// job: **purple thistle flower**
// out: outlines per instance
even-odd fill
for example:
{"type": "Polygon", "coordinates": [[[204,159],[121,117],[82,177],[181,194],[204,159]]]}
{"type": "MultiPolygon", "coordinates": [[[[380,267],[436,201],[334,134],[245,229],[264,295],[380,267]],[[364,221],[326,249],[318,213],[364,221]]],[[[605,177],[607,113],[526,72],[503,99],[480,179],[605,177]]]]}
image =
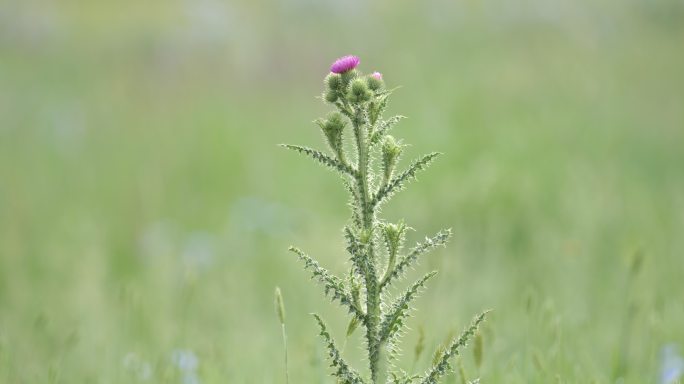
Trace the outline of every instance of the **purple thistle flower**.
{"type": "Polygon", "coordinates": [[[371,77],[375,78],[377,80],[382,80],[383,78],[383,77],[381,73],[376,71],[371,74],[371,77]]]}
{"type": "Polygon", "coordinates": [[[360,62],[359,56],[348,55],[337,59],[330,67],[330,71],[334,73],[340,74],[356,68],[360,62]]]}

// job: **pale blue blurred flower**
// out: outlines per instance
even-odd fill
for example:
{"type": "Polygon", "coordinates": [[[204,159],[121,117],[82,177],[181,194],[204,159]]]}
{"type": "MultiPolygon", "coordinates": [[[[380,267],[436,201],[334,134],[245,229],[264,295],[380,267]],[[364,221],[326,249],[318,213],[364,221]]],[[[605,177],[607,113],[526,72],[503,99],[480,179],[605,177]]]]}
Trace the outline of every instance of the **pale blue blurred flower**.
{"type": "Polygon", "coordinates": [[[152,376],[152,369],[151,365],[143,360],[134,352],[130,352],[124,356],[123,361],[124,368],[128,371],[140,381],[145,381],[149,380],[152,376]]]}
{"type": "Polygon", "coordinates": [[[175,349],[172,353],[172,360],[175,365],[183,372],[193,372],[198,368],[199,360],[195,354],[191,350],[181,349],[175,349]]]}
{"type": "Polygon", "coordinates": [[[184,267],[200,270],[206,270],[214,263],[217,249],[217,240],[215,235],[205,231],[194,231],[186,235],[182,241],[176,240],[183,237],[184,235],[175,224],[164,221],[158,221],[147,226],[140,235],[139,244],[140,254],[147,262],[167,262],[168,258],[175,257],[181,264],[184,267]]]}
{"type": "Polygon", "coordinates": [[[199,384],[201,383],[198,377],[195,373],[187,373],[183,375],[182,380],[182,384],[199,384]]]}
{"type": "Polygon", "coordinates": [[[139,237],[139,245],[140,255],[147,260],[153,260],[159,258],[166,258],[175,253],[177,245],[175,240],[178,236],[178,231],[176,227],[173,223],[166,221],[158,221],[150,224],[144,228],[139,237]]]}
{"type": "Polygon", "coordinates": [[[201,382],[196,372],[200,361],[193,351],[185,349],[176,349],[172,351],[172,360],[181,372],[181,380],[182,384],[200,384],[201,382]]]}
{"type": "Polygon", "coordinates": [[[209,233],[198,231],[190,234],[184,243],[182,254],[182,260],[185,265],[199,269],[205,270],[213,264],[216,252],[216,241],[214,236],[209,233]]]}
{"type": "Polygon", "coordinates": [[[230,222],[232,230],[242,231],[256,233],[262,233],[273,236],[278,235],[287,234],[294,222],[294,216],[290,209],[278,203],[266,200],[256,197],[244,197],[235,201],[231,209],[230,216],[230,222]]]}
{"type": "Polygon", "coordinates": [[[663,347],[661,351],[661,361],[660,384],[672,384],[678,381],[684,373],[684,358],[681,357],[678,352],[677,346],[673,344],[668,344],[663,347]]]}
{"type": "Polygon", "coordinates": [[[185,35],[194,45],[203,44],[208,45],[215,44],[222,45],[234,35],[240,33],[238,28],[241,26],[240,16],[229,2],[223,2],[219,0],[193,0],[185,2],[185,10],[186,22],[181,25],[185,28],[185,35]]]}

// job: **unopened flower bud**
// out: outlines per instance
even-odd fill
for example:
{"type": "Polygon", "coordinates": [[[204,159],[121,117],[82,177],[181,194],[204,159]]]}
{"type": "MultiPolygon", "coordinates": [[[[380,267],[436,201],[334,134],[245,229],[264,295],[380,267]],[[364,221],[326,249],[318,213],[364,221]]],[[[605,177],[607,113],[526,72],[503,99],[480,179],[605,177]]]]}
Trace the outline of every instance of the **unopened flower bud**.
{"type": "Polygon", "coordinates": [[[362,230],[359,235],[359,239],[362,245],[368,245],[372,237],[372,235],[371,231],[367,230],[362,230]]]}
{"type": "Polygon", "coordinates": [[[334,90],[327,90],[324,95],[325,100],[328,102],[333,103],[337,101],[339,97],[338,94],[338,92],[334,90]]]}
{"type": "Polygon", "coordinates": [[[401,234],[399,225],[389,223],[391,224],[387,224],[383,227],[383,231],[388,242],[389,247],[391,251],[396,249],[400,241],[401,234]]]}
{"type": "Polygon", "coordinates": [[[384,87],[384,83],[383,79],[382,74],[378,72],[373,73],[367,77],[367,83],[370,90],[376,91],[384,87]]]}
{"type": "Polygon", "coordinates": [[[330,72],[327,76],[326,75],[325,82],[328,90],[336,91],[342,89],[343,85],[343,83],[342,78],[340,74],[330,72]]]}
{"type": "Polygon", "coordinates": [[[352,80],[357,78],[358,76],[359,78],[359,72],[353,69],[351,70],[350,70],[340,74],[341,79],[342,81],[343,87],[346,87],[352,80]]]}
{"type": "Polygon", "coordinates": [[[397,163],[402,152],[402,146],[396,142],[392,136],[389,135],[385,137],[382,146],[382,155],[383,161],[384,179],[387,183],[391,177],[395,167],[397,163]]]}
{"type": "Polygon", "coordinates": [[[348,100],[353,103],[362,103],[367,101],[371,99],[371,94],[365,81],[357,78],[352,81],[349,87],[348,96],[348,100]]]}
{"type": "Polygon", "coordinates": [[[317,121],[323,132],[332,151],[343,161],[343,131],[346,124],[341,114],[337,112],[334,112],[329,115],[325,121],[317,121]]]}
{"type": "Polygon", "coordinates": [[[383,225],[382,229],[383,233],[383,237],[389,254],[388,268],[393,268],[396,256],[402,247],[405,239],[405,235],[408,228],[402,220],[397,224],[392,224],[390,223],[383,225]]]}

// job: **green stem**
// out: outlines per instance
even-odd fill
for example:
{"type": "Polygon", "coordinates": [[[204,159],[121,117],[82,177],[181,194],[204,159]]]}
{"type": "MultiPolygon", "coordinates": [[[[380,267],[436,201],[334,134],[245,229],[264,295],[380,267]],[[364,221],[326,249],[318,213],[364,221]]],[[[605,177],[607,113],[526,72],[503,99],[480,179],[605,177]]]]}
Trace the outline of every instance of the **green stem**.
{"type": "Polygon", "coordinates": [[[285,368],[286,384],[289,384],[289,376],[288,361],[287,340],[285,325],[284,323],[281,324],[283,343],[284,341],[284,356],[285,368]]]}
{"type": "Polygon", "coordinates": [[[394,268],[396,261],[396,252],[391,252],[389,256],[387,266],[379,285],[382,287],[385,283],[389,276],[392,272],[394,268]]]}
{"type": "Polygon", "coordinates": [[[366,261],[368,266],[365,279],[367,297],[366,304],[367,319],[366,326],[366,335],[368,346],[368,353],[371,375],[371,379],[374,384],[384,384],[386,380],[385,358],[379,336],[380,310],[380,298],[374,253],[373,235],[374,227],[374,207],[370,204],[369,177],[368,171],[369,165],[368,157],[369,151],[365,127],[362,116],[362,110],[358,108],[355,112],[355,117],[352,121],[357,142],[358,158],[358,177],[357,181],[359,190],[363,225],[361,238],[366,248],[366,261]]]}

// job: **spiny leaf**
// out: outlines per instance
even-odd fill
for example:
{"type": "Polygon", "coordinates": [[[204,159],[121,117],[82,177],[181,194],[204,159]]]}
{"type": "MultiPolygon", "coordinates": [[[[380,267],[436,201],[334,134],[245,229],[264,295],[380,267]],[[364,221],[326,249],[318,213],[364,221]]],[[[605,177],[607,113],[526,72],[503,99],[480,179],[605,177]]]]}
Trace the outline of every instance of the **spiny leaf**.
{"type": "Polygon", "coordinates": [[[319,325],[321,330],[320,335],[324,341],[328,350],[331,363],[331,367],[335,369],[333,375],[340,379],[342,384],[364,384],[364,382],[358,373],[351,368],[342,357],[331,336],[328,332],[325,324],[317,314],[313,314],[319,325]]]}
{"type": "Polygon", "coordinates": [[[426,155],[415,161],[409,166],[409,168],[400,174],[392,178],[388,183],[383,185],[376,193],[373,197],[371,204],[372,206],[376,206],[380,204],[385,200],[403,188],[406,182],[415,179],[416,173],[426,168],[440,153],[435,152],[426,155]]]}
{"type": "Polygon", "coordinates": [[[452,341],[448,347],[443,351],[437,361],[430,370],[426,373],[424,378],[421,382],[421,384],[436,384],[440,378],[450,370],[449,360],[460,353],[460,349],[466,346],[468,341],[478,329],[480,324],[484,321],[485,317],[488,312],[484,312],[474,318],[469,327],[464,330],[458,339],[452,341]]]}
{"type": "Polygon", "coordinates": [[[451,229],[440,230],[436,235],[431,238],[428,238],[422,243],[417,244],[408,254],[399,259],[395,268],[387,274],[380,284],[380,288],[382,289],[391,283],[395,279],[403,275],[410,266],[417,261],[419,256],[437,247],[445,244],[451,235],[451,229]]]}
{"type": "Polygon", "coordinates": [[[351,256],[351,260],[355,271],[360,277],[366,277],[369,265],[366,255],[366,246],[362,243],[359,240],[355,233],[347,226],[344,227],[344,235],[347,242],[347,250],[351,256]]]}
{"type": "Polygon", "coordinates": [[[369,290],[379,292],[377,281],[378,278],[375,263],[372,261],[373,257],[372,251],[374,246],[372,242],[368,244],[359,239],[358,234],[353,231],[346,225],[344,229],[344,234],[347,241],[347,250],[350,254],[352,263],[354,268],[353,271],[360,277],[364,279],[365,283],[365,287],[367,295],[369,294],[369,290]]]}
{"type": "Polygon", "coordinates": [[[344,183],[345,187],[350,195],[350,200],[348,204],[352,214],[352,220],[356,227],[358,228],[362,227],[362,222],[360,210],[359,208],[361,199],[355,185],[347,180],[345,180],[344,183]]]}
{"type": "Polygon", "coordinates": [[[370,138],[370,145],[373,146],[378,144],[381,140],[384,135],[397,123],[407,116],[398,115],[390,118],[386,120],[382,120],[381,122],[377,124],[377,128],[372,134],[370,138]]]}
{"type": "Polygon", "coordinates": [[[425,285],[428,280],[438,273],[434,271],[427,274],[419,280],[417,281],[392,303],[389,310],[384,317],[380,325],[380,333],[381,341],[387,341],[395,335],[401,329],[404,324],[404,320],[408,316],[411,302],[425,285]]]}
{"type": "Polygon", "coordinates": [[[418,375],[409,376],[406,372],[402,371],[400,372],[402,373],[398,374],[394,372],[391,373],[392,378],[391,379],[391,384],[409,384],[421,377],[418,375]]]}
{"type": "Polygon", "coordinates": [[[381,116],[385,109],[387,105],[387,100],[390,94],[387,93],[383,94],[377,95],[375,99],[368,104],[368,120],[373,126],[381,116]]]}
{"type": "Polygon", "coordinates": [[[347,104],[346,102],[337,101],[335,104],[339,111],[349,118],[350,120],[353,119],[353,113],[350,108],[347,104]]]}
{"type": "Polygon", "coordinates": [[[346,288],[342,280],[331,274],[325,269],[320,267],[319,263],[299,249],[294,247],[290,247],[289,250],[298,255],[305,265],[305,269],[310,270],[312,274],[312,278],[316,278],[319,282],[323,284],[326,296],[330,294],[333,301],[337,300],[342,304],[348,308],[349,312],[363,320],[365,320],[365,315],[362,310],[362,309],[357,306],[351,294],[346,288]]]}
{"type": "Polygon", "coordinates": [[[385,110],[387,106],[388,101],[388,97],[392,94],[394,90],[398,89],[400,87],[396,87],[392,89],[388,89],[376,92],[376,96],[375,100],[369,103],[369,119],[371,124],[375,124],[379,117],[381,117],[385,110]]]}
{"type": "Polygon", "coordinates": [[[320,151],[310,148],[302,146],[297,145],[283,144],[279,145],[281,146],[290,149],[309,156],[320,163],[338,171],[339,172],[353,176],[354,176],[356,172],[351,166],[340,161],[325,154],[320,151]]]}

